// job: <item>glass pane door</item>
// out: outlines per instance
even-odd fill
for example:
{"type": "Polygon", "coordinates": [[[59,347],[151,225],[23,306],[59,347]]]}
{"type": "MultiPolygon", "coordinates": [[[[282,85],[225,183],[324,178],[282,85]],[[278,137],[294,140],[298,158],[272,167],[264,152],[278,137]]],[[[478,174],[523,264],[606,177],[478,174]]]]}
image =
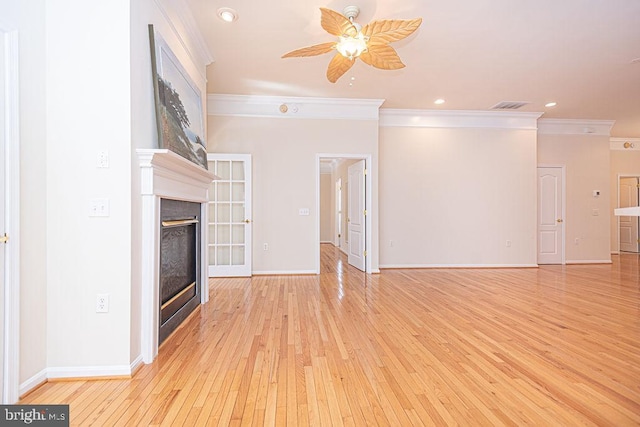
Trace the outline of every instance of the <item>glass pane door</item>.
{"type": "Polygon", "coordinates": [[[251,276],[251,211],[250,207],[251,167],[251,155],[217,154],[208,154],[209,168],[217,177],[212,183],[209,193],[209,242],[208,246],[209,272],[210,277],[239,276],[251,276]]]}

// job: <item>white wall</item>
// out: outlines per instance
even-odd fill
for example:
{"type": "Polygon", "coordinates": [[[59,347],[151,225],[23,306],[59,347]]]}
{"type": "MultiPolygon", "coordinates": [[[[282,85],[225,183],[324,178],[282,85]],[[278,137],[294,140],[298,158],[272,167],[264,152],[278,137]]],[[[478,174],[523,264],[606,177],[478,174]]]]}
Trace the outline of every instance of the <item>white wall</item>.
{"type": "Polygon", "coordinates": [[[78,367],[95,367],[113,369],[129,366],[131,235],[131,190],[130,17],[128,0],[94,3],[77,0],[60,0],[46,4],[46,63],[47,189],[47,358],[49,372],[64,376],[68,371],[78,372],[78,367]],[[102,218],[88,217],[88,201],[92,198],[108,198],[110,203],[110,216],[102,218]],[[94,312],[97,293],[108,293],[110,298],[110,313],[102,314],[94,312]],[[110,167],[103,169],[96,168],[97,155],[100,150],[109,151],[110,167]]]}
{"type": "MultiPolygon", "coordinates": [[[[612,138],[610,144],[610,208],[611,211],[618,206],[618,180],[620,175],[636,175],[640,176],[640,138],[612,138]],[[624,142],[632,142],[635,147],[626,149],[624,147],[624,142]]],[[[611,215],[610,236],[611,234],[611,253],[618,253],[619,238],[618,219],[615,215],[611,215]]]]}
{"type": "MultiPolygon", "coordinates": [[[[253,274],[276,272],[295,273],[314,273],[316,266],[316,194],[317,154],[328,153],[353,154],[370,154],[373,160],[372,172],[377,173],[378,127],[376,120],[336,120],[330,119],[243,117],[210,115],[208,119],[208,151],[219,153],[252,153],[253,173],[253,274]],[[310,208],[311,216],[298,215],[299,208],[310,208]],[[270,244],[267,252],[262,249],[264,242],[270,244]]],[[[372,255],[373,269],[377,269],[377,254],[372,255]]],[[[373,240],[377,240],[377,221],[373,227],[375,235],[373,240]]],[[[377,191],[377,178],[373,189],[374,198],[377,191]]]]}
{"type": "MultiPolygon", "coordinates": [[[[536,266],[536,142],[535,119],[530,119],[524,129],[491,128],[494,116],[488,115],[478,124],[486,127],[467,128],[474,122],[461,117],[460,122],[434,127],[407,127],[388,125],[382,127],[380,133],[380,267],[479,266],[536,266]],[[510,247],[505,246],[508,239],[511,243],[510,247]]],[[[494,118],[502,119],[497,113],[494,118]]]]}
{"type": "Polygon", "coordinates": [[[566,165],[566,184],[565,253],[566,263],[599,262],[610,262],[611,239],[610,235],[612,210],[610,204],[611,196],[609,134],[604,132],[591,134],[583,132],[582,122],[576,124],[574,129],[570,129],[557,133],[546,125],[549,121],[541,120],[541,129],[538,139],[538,164],[566,165]],[[600,190],[600,197],[593,197],[593,190],[600,190]],[[599,214],[594,216],[594,209],[599,214]]]}

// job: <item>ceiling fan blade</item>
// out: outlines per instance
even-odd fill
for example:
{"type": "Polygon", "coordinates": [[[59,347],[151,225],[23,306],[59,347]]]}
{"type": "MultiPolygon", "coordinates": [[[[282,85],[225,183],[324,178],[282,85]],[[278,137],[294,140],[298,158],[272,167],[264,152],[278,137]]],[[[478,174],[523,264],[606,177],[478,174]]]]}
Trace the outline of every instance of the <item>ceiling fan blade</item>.
{"type": "Polygon", "coordinates": [[[335,48],[336,42],[329,42],[320,44],[306,47],[295,50],[287,53],[282,56],[282,58],[297,57],[301,57],[314,56],[330,52],[335,48]]]}
{"type": "Polygon", "coordinates": [[[337,53],[332,59],[328,67],[327,72],[327,77],[330,82],[334,83],[345,73],[352,67],[355,61],[347,58],[343,56],[339,53],[337,53]]]}
{"type": "Polygon", "coordinates": [[[320,8],[321,12],[321,26],[329,33],[336,36],[348,35],[352,37],[356,36],[358,32],[354,25],[346,17],[339,13],[330,9],[324,8],[320,8]]]}
{"type": "Polygon", "coordinates": [[[359,57],[362,61],[369,65],[380,69],[389,70],[394,70],[404,68],[405,66],[396,52],[392,47],[387,44],[373,44],[369,46],[367,51],[362,53],[359,57]]]}
{"type": "Polygon", "coordinates": [[[374,21],[368,24],[362,29],[362,33],[369,38],[370,43],[388,43],[400,40],[405,38],[414,32],[422,23],[422,18],[415,18],[417,19],[405,20],[382,20],[374,21]]]}

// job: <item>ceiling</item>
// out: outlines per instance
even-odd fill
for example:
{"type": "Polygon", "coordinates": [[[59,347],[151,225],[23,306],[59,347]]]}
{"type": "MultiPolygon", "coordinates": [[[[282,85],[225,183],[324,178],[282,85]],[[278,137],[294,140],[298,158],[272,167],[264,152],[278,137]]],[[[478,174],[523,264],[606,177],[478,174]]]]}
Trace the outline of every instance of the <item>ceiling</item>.
{"type": "Polygon", "coordinates": [[[612,137],[640,137],[640,0],[328,0],[327,4],[309,0],[186,0],[215,60],[207,69],[208,93],[226,94],[385,99],[382,108],[451,110],[488,110],[500,101],[523,101],[529,103],[516,111],[544,112],[543,118],[615,120],[612,137]],[[347,5],[358,5],[361,11],[356,21],[364,26],[372,20],[423,18],[422,26],[406,39],[392,43],[407,68],[392,71],[373,68],[359,60],[337,83],[330,83],[325,75],[332,53],[313,57],[280,59],[282,55],[292,50],[334,40],[320,25],[320,6],[342,12],[347,5]],[[216,10],[221,7],[232,7],[240,16],[234,23],[226,23],[217,17],[216,10]],[[433,104],[438,97],[447,101],[441,105],[433,104]],[[544,107],[550,101],[558,102],[554,108],[544,107]]]}

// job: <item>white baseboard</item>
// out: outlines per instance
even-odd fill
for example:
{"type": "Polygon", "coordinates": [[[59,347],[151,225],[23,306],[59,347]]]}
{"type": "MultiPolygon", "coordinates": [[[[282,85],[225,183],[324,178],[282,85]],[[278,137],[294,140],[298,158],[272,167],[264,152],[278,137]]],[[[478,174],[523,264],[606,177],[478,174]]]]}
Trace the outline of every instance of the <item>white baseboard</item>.
{"type": "Polygon", "coordinates": [[[47,369],[47,378],[50,379],[78,378],[103,377],[111,377],[130,376],[132,372],[131,365],[114,365],[112,366],[97,366],[75,367],[51,367],[47,369]]]}
{"type": "Polygon", "coordinates": [[[132,376],[143,363],[143,358],[141,353],[130,365],[130,373],[132,376]]]}
{"type": "Polygon", "coordinates": [[[569,265],[576,264],[610,264],[613,262],[610,260],[567,260],[566,259],[565,264],[569,265]]]}
{"type": "Polygon", "coordinates": [[[611,251],[611,255],[620,255],[620,252],[618,251],[611,251]]]}
{"type": "Polygon", "coordinates": [[[19,396],[23,396],[47,381],[47,369],[43,369],[43,370],[39,372],[19,385],[19,396]]]}
{"type": "Polygon", "coordinates": [[[315,275],[318,273],[314,270],[276,270],[272,271],[253,271],[251,275],[315,275]]]}
{"type": "Polygon", "coordinates": [[[93,367],[76,367],[50,368],[44,369],[24,382],[19,387],[19,395],[23,396],[37,387],[51,379],[78,378],[103,377],[114,377],[131,376],[143,363],[142,355],[139,355],[130,365],[93,367]]]}
{"type": "Polygon", "coordinates": [[[334,242],[329,240],[327,241],[320,241],[321,244],[329,244],[334,245],[334,242]]]}
{"type": "Polygon", "coordinates": [[[424,269],[449,268],[453,269],[456,268],[461,269],[470,268],[468,269],[477,268],[537,268],[539,264],[387,264],[385,265],[379,265],[380,269],[424,269]]]}

